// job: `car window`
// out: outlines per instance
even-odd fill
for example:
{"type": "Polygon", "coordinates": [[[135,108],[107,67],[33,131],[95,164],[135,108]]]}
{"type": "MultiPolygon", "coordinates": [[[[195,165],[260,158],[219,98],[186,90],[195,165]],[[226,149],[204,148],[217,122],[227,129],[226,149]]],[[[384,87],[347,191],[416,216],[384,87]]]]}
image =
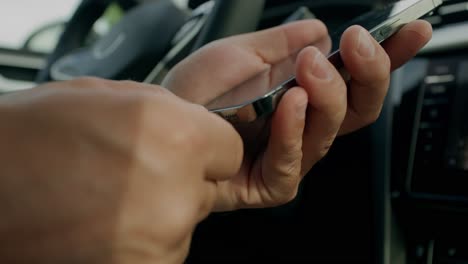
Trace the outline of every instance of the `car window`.
{"type": "Polygon", "coordinates": [[[55,45],[66,21],[70,18],[80,1],[80,0],[17,0],[13,1],[0,1],[0,48],[17,50],[22,49],[28,40],[32,41],[29,44],[33,51],[46,53],[51,51],[55,45]]]}

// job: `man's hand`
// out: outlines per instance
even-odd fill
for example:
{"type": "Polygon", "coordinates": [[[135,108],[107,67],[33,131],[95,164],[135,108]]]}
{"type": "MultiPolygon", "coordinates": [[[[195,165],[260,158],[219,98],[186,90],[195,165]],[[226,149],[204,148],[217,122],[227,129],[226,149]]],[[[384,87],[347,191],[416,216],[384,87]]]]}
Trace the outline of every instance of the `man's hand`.
{"type": "Polygon", "coordinates": [[[350,83],[345,83],[338,72],[324,56],[330,50],[330,39],[324,25],[315,19],[290,24],[259,32],[224,39],[208,45],[175,67],[169,74],[163,84],[179,96],[195,103],[206,104],[229,91],[259,73],[271,70],[265,77],[265,84],[277,79],[278,72],[272,66],[293,56],[299,52],[295,60],[295,73],[300,87],[290,89],[283,97],[275,113],[267,124],[257,123],[237,128],[244,140],[245,148],[244,160],[240,171],[236,177],[218,184],[218,198],[215,210],[232,210],[240,208],[273,206],[282,204],[294,198],[301,180],[311,167],[327,153],[336,136],[352,132],[369,124],[376,120],[380,113],[389,84],[391,70],[396,69],[411,58],[427,43],[431,36],[431,27],[427,22],[417,21],[409,24],[381,46],[361,27],[353,26],[343,34],[341,44],[341,57],[351,77],[350,83]]]}
{"type": "Polygon", "coordinates": [[[116,82],[97,79],[82,79],[73,81],[47,84],[29,91],[0,97],[0,263],[182,263],[186,256],[193,230],[198,222],[211,212],[216,196],[218,182],[229,178],[238,171],[242,158],[242,141],[237,132],[230,125],[200,106],[183,101],[164,89],[132,82],[116,82]]]}

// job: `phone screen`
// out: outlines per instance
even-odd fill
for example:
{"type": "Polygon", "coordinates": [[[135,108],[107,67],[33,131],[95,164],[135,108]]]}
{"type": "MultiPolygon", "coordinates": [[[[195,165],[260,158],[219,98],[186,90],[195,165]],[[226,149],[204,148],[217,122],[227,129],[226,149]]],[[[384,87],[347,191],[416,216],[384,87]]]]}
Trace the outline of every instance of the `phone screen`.
{"type": "MultiPolygon", "coordinates": [[[[266,95],[277,87],[282,87],[286,85],[293,86],[297,85],[294,81],[294,76],[295,62],[298,51],[290,57],[274,65],[269,69],[256,75],[254,78],[250,79],[221,96],[207,104],[207,109],[221,109],[231,106],[240,105],[247,102],[252,101],[259,97],[266,95]]],[[[328,30],[331,32],[330,37],[332,41],[332,51],[328,56],[329,60],[338,68],[342,67],[341,59],[339,56],[339,45],[341,37],[345,30],[352,25],[360,25],[368,29],[375,27],[387,19],[389,14],[391,13],[390,8],[383,8],[365,14],[335,29],[328,30]]]]}
{"type": "MultiPolygon", "coordinates": [[[[205,106],[205,107],[229,120],[232,115],[233,119],[239,119],[238,112],[234,110],[244,108],[250,104],[257,104],[254,106],[250,106],[246,111],[242,111],[245,116],[240,119],[253,120],[260,114],[267,114],[272,112],[276,106],[282,95],[286,90],[297,85],[294,74],[296,53],[265,71],[257,75],[253,78],[232,89],[227,93],[217,98],[205,106]]],[[[380,43],[395,33],[405,24],[413,20],[420,18],[442,3],[441,0],[404,0],[392,4],[386,5],[362,15],[335,29],[331,29],[332,51],[327,57],[340,71],[343,65],[340,55],[339,48],[340,39],[345,30],[352,25],[359,25],[367,29],[374,38],[380,43]]]]}

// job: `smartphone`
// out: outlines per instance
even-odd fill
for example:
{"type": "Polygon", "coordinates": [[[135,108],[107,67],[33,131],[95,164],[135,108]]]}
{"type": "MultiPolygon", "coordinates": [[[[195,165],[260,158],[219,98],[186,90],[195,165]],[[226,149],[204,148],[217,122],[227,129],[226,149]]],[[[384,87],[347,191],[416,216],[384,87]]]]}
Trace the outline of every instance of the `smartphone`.
{"type": "MultiPolygon", "coordinates": [[[[271,79],[265,84],[260,73],[259,75],[235,88],[227,94],[223,95],[209,103],[206,106],[210,111],[217,114],[232,123],[245,123],[252,122],[259,118],[267,116],[274,112],[283,94],[290,88],[298,86],[294,75],[290,74],[277,84],[270,87],[264,86],[273,83],[271,77],[263,76],[263,79],[271,79]]],[[[442,0],[402,0],[364,14],[344,25],[331,34],[333,50],[328,56],[329,61],[339,70],[343,73],[343,63],[340,56],[340,52],[337,46],[340,41],[342,35],[347,28],[353,25],[359,25],[367,29],[374,38],[380,43],[390,37],[406,24],[422,17],[430,12],[442,4],[442,0]]],[[[282,64],[291,64],[289,65],[275,65],[284,70],[289,67],[291,72],[294,68],[294,63],[290,60],[282,64]]],[[[269,75],[270,73],[264,73],[264,75],[269,75]]]]}

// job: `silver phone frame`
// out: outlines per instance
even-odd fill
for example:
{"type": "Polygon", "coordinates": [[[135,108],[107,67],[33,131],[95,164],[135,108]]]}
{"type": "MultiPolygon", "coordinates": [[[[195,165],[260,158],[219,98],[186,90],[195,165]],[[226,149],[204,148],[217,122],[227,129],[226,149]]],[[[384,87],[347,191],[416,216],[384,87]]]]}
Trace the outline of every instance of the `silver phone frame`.
{"type": "MultiPolygon", "coordinates": [[[[212,109],[209,111],[217,114],[226,120],[232,123],[245,123],[252,122],[261,117],[266,116],[274,112],[283,94],[290,88],[297,86],[295,76],[293,76],[266,94],[253,100],[237,105],[231,107],[212,109]]],[[[370,29],[369,33],[380,43],[394,34],[402,27],[410,22],[420,18],[429,13],[442,4],[443,0],[403,0],[394,4],[406,2],[410,6],[403,9],[396,13],[385,21],[370,29]]],[[[337,68],[341,68],[343,65],[339,54],[340,50],[336,50],[329,54],[328,58],[337,68]]]]}

